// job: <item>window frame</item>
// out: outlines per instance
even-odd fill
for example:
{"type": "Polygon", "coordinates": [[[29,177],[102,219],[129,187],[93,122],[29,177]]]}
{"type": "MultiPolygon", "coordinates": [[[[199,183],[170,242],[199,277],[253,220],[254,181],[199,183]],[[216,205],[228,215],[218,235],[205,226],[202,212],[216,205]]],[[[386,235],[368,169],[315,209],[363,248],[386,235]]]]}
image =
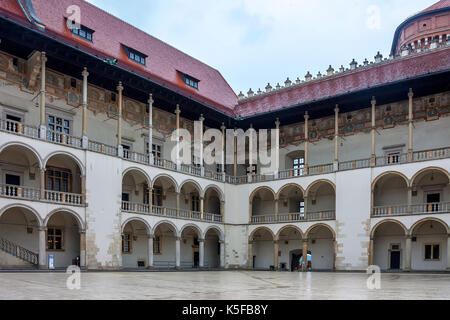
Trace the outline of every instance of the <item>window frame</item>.
{"type": "Polygon", "coordinates": [[[162,235],[155,235],[153,239],[153,251],[154,255],[162,255],[162,235]],[[158,246],[159,251],[156,251],[156,246],[158,246]]]}
{"type": "Polygon", "coordinates": [[[123,232],[122,237],[122,249],[121,247],[122,254],[132,254],[133,252],[133,234],[130,232],[123,232]],[[124,236],[128,236],[130,238],[126,241],[128,241],[128,250],[126,253],[124,250],[124,240],[125,242],[124,236]]]}
{"type": "Polygon", "coordinates": [[[178,71],[182,79],[184,84],[189,87],[198,91],[199,89],[200,80],[197,79],[191,76],[180,71],[178,71]]]}
{"type": "Polygon", "coordinates": [[[46,232],[46,242],[47,240],[46,251],[49,252],[65,252],[65,231],[64,226],[48,226],[46,232]],[[55,249],[54,243],[55,245],[56,229],[61,230],[61,249],[55,249]],[[49,246],[49,230],[52,229],[55,231],[53,235],[53,248],[50,249],[49,246]]]}
{"type": "Polygon", "coordinates": [[[45,172],[45,190],[64,193],[74,193],[72,192],[73,176],[72,171],[69,169],[50,166],[47,166],[45,172]],[[60,188],[62,185],[62,181],[63,177],[62,174],[63,172],[68,173],[68,181],[67,183],[68,187],[68,191],[57,190],[53,190],[55,189],[55,178],[59,178],[59,180],[61,180],[60,184],[60,188]],[[61,173],[60,177],[56,177],[55,175],[52,175],[53,181],[52,183],[53,189],[48,188],[49,170],[55,171],[61,173]]]}
{"type": "Polygon", "coordinates": [[[436,243],[438,242],[432,243],[430,243],[426,242],[428,243],[423,243],[423,261],[428,262],[434,262],[441,261],[442,259],[442,247],[441,243],[436,243]],[[433,258],[434,256],[434,247],[437,246],[439,247],[439,253],[438,251],[439,256],[438,259],[433,258]],[[426,256],[426,247],[429,246],[431,247],[430,255],[430,259],[427,259],[426,256]]]}
{"type": "Polygon", "coordinates": [[[80,24],[80,28],[75,28],[69,29],[72,35],[76,37],[92,43],[94,42],[93,39],[95,31],[85,26],[80,24]],[[81,35],[80,32],[81,31],[85,33],[85,36],[81,35]],[[74,31],[77,30],[76,32],[74,31]],[[90,39],[89,37],[90,34],[90,39]]]}
{"type": "Polygon", "coordinates": [[[129,47],[122,44],[123,47],[126,53],[128,59],[133,62],[140,65],[145,66],[146,66],[148,55],[129,47]],[[136,60],[136,57],[139,57],[139,60],[136,60]]]}

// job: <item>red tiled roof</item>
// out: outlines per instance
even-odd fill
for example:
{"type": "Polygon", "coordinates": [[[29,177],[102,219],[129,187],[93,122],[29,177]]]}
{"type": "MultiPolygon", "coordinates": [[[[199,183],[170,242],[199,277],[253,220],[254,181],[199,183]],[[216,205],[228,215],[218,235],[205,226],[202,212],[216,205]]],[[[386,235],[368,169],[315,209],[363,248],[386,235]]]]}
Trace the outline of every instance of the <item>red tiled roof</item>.
{"type": "Polygon", "coordinates": [[[436,10],[441,9],[446,7],[450,7],[450,0],[441,0],[429,7],[419,13],[420,14],[436,10]]]}
{"type": "Polygon", "coordinates": [[[445,49],[416,56],[412,56],[394,60],[380,64],[339,75],[305,84],[274,92],[258,97],[251,98],[240,103],[235,109],[235,114],[245,117],[276,110],[296,105],[365,89],[376,86],[445,70],[450,69],[450,48],[445,49]]]}
{"type": "MultiPolygon", "coordinates": [[[[117,58],[120,66],[160,83],[211,106],[225,113],[233,115],[233,109],[237,102],[237,96],[222,76],[219,71],[207,65],[121,20],[85,1],[79,0],[60,0],[56,1],[40,0],[31,0],[37,16],[46,25],[44,33],[52,34],[64,42],[78,46],[79,48],[98,55],[103,58],[117,58]],[[65,23],[64,17],[69,17],[65,10],[72,5],[80,6],[81,13],[81,24],[95,31],[93,37],[93,43],[89,42],[72,35],[65,23]],[[147,55],[146,67],[130,61],[127,57],[122,44],[134,49],[147,55]],[[199,90],[186,86],[179,75],[177,70],[189,75],[199,80],[199,90]]],[[[10,0],[2,2],[2,8],[14,14],[24,16],[16,0],[10,0]]]]}

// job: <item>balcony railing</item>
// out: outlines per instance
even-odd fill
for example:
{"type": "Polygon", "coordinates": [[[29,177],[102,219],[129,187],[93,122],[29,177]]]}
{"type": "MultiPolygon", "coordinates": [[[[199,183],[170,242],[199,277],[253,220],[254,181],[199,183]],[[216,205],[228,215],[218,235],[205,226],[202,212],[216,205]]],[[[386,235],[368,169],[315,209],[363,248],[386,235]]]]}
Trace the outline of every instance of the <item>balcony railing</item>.
{"type": "Polygon", "coordinates": [[[402,205],[378,206],[373,208],[372,217],[400,216],[403,215],[429,214],[450,213],[450,202],[443,202],[439,203],[426,203],[422,204],[402,205]]]}
{"type": "Polygon", "coordinates": [[[376,157],[376,166],[382,166],[398,164],[403,164],[408,162],[408,155],[406,154],[399,154],[397,155],[392,155],[388,156],[376,157]]]}
{"type": "Polygon", "coordinates": [[[75,205],[82,205],[83,203],[83,197],[81,194],[77,194],[62,192],[55,191],[45,190],[45,200],[52,202],[68,204],[75,205]]]}
{"type": "Polygon", "coordinates": [[[364,159],[360,160],[357,160],[341,162],[339,164],[339,169],[340,171],[357,169],[366,168],[370,167],[370,159],[364,159]]]}
{"type": "Polygon", "coordinates": [[[5,197],[18,198],[32,200],[39,200],[40,198],[40,190],[38,189],[23,186],[9,185],[1,184],[0,187],[0,195],[5,197]]]}
{"type": "Polygon", "coordinates": [[[93,141],[90,141],[89,139],[88,146],[88,150],[91,151],[105,154],[113,156],[117,156],[117,147],[111,146],[93,141]]]}
{"type": "Polygon", "coordinates": [[[82,139],[80,138],[58,132],[52,131],[48,131],[47,134],[47,140],[51,142],[70,146],[77,148],[81,148],[82,146],[82,139]]]}
{"type": "Polygon", "coordinates": [[[321,211],[302,213],[287,213],[289,214],[282,213],[277,216],[273,215],[258,215],[252,216],[252,224],[261,224],[284,223],[294,222],[311,221],[318,221],[331,220],[335,220],[335,210],[325,210],[321,211]]]}
{"type": "Polygon", "coordinates": [[[414,152],[413,155],[413,161],[417,162],[421,161],[432,160],[436,160],[440,159],[449,158],[450,156],[450,148],[444,148],[440,149],[429,150],[414,152]]]}
{"type": "Polygon", "coordinates": [[[222,216],[210,213],[203,213],[195,211],[190,210],[169,208],[158,206],[151,206],[147,204],[137,203],[122,201],[122,210],[128,212],[132,213],[145,214],[150,214],[160,216],[193,220],[201,221],[214,222],[218,223],[222,222],[222,216]]]}
{"type": "Polygon", "coordinates": [[[38,138],[39,136],[39,129],[36,127],[23,124],[22,123],[10,120],[0,120],[0,130],[12,133],[25,135],[26,136],[34,138],[38,138]]]}

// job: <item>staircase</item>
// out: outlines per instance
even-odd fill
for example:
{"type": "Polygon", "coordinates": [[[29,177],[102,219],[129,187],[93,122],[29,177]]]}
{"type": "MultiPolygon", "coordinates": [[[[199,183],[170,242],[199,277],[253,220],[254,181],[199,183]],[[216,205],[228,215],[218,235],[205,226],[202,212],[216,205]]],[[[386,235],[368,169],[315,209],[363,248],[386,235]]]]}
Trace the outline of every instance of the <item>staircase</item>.
{"type": "Polygon", "coordinates": [[[39,262],[38,255],[38,254],[32,252],[8,240],[0,238],[0,250],[5,252],[19,259],[35,266],[37,266],[39,262]]]}

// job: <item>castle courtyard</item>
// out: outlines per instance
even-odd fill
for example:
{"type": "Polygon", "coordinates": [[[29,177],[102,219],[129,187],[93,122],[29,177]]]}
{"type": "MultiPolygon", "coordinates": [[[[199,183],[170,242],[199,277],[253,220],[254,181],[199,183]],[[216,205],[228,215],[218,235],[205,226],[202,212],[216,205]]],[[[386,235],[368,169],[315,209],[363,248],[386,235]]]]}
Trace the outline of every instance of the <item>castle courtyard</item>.
{"type": "Polygon", "coordinates": [[[0,300],[14,299],[71,300],[111,299],[116,300],[145,300],[164,299],[187,300],[207,300],[211,299],[226,300],[240,300],[244,299],[259,300],[301,300],[318,299],[331,300],[342,299],[346,300],[379,299],[411,299],[415,300],[446,299],[450,296],[450,274],[425,274],[385,273],[381,274],[381,290],[369,290],[366,283],[369,276],[363,273],[304,273],[239,271],[213,272],[90,272],[81,274],[81,290],[67,290],[66,282],[69,275],[64,273],[0,273],[0,300]]]}

